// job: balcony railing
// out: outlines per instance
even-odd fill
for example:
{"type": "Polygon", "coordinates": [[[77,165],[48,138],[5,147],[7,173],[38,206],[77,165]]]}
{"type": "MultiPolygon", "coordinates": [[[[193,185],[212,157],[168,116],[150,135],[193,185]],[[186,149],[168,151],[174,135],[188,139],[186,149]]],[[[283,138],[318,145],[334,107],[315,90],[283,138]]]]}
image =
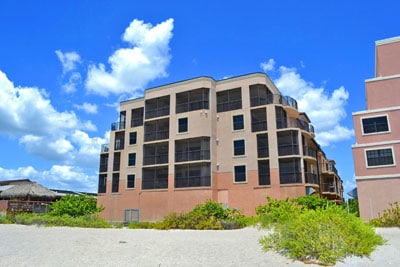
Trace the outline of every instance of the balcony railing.
{"type": "Polygon", "coordinates": [[[148,165],[163,164],[168,163],[168,154],[161,154],[157,155],[152,155],[146,156],[146,154],[143,158],[143,165],[148,165]]]}
{"type": "Polygon", "coordinates": [[[177,152],[175,154],[175,161],[178,162],[190,161],[203,160],[209,160],[210,158],[210,150],[195,150],[191,151],[177,152]]]}
{"type": "Polygon", "coordinates": [[[121,130],[125,129],[125,121],[118,121],[120,122],[115,122],[111,124],[111,129],[112,131],[121,130]]]}
{"type": "Polygon", "coordinates": [[[316,150],[312,148],[307,146],[303,146],[303,152],[304,156],[313,157],[311,158],[316,158],[317,154],[316,150]]]}
{"type": "Polygon", "coordinates": [[[278,154],[279,156],[294,155],[299,155],[299,148],[297,144],[281,144],[283,145],[278,145],[278,154]]]}
{"type": "Polygon", "coordinates": [[[288,96],[283,96],[279,94],[273,94],[275,95],[269,94],[271,95],[255,96],[250,98],[251,106],[252,107],[263,105],[274,104],[280,104],[284,106],[289,106],[297,110],[298,108],[297,101],[294,99],[288,96]]]}
{"type": "Polygon", "coordinates": [[[311,184],[315,184],[319,185],[319,181],[318,176],[317,174],[313,173],[306,172],[305,175],[305,177],[306,183],[311,184]]]}
{"type": "Polygon", "coordinates": [[[252,128],[252,132],[265,131],[267,130],[267,121],[254,121],[256,122],[252,122],[251,126],[252,128]]]}
{"type": "Polygon", "coordinates": [[[337,170],[334,164],[330,162],[324,162],[326,163],[321,163],[321,168],[322,172],[328,172],[337,174],[337,170]]]}
{"type": "Polygon", "coordinates": [[[195,187],[208,186],[212,185],[211,184],[211,176],[190,176],[186,177],[175,177],[175,188],[195,187]]]}
{"type": "Polygon", "coordinates": [[[337,193],[337,189],[336,188],[335,183],[331,182],[327,183],[322,183],[322,185],[321,192],[324,193],[337,193]]]}
{"type": "Polygon", "coordinates": [[[300,172],[285,172],[280,174],[280,183],[283,184],[300,183],[302,183],[302,173],[300,172]]]}
{"type": "Polygon", "coordinates": [[[167,130],[162,130],[154,132],[150,132],[146,133],[145,132],[144,139],[145,142],[159,140],[168,139],[169,137],[169,129],[165,129],[167,130]]]}
{"type": "Polygon", "coordinates": [[[291,128],[299,128],[310,133],[314,133],[314,127],[309,123],[299,119],[291,118],[287,118],[287,122],[286,127],[291,128]]]}
{"type": "Polygon", "coordinates": [[[148,119],[165,116],[169,115],[170,109],[169,104],[168,106],[156,108],[154,109],[150,109],[146,108],[145,116],[147,120],[148,119]]]}
{"type": "Polygon", "coordinates": [[[101,153],[105,153],[109,152],[109,144],[102,144],[101,147],[101,153]]]}

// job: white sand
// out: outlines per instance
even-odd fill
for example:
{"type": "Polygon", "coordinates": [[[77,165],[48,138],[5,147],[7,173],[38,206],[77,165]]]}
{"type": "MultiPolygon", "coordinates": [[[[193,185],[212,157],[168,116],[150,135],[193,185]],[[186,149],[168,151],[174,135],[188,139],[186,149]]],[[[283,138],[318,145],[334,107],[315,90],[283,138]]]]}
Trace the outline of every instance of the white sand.
{"type": "MultiPolygon", "coordinates": [[[[168,231],[120,229],[89,229],[62,227],[44,227],[13,225],[0,225],[0,266],[316,266],[288,259],[273,252],[262,252],[258,239],[267,232],[253,228],[225,231],[172,230],[168,231]]],[[[338,263],[337,266],[400,266],[400,228],[378,229],[379,233],[389,240],[388,244],[378,248],[372,255],[370,259],[354,257],[347,258],[344,263],[338,263]]]]}

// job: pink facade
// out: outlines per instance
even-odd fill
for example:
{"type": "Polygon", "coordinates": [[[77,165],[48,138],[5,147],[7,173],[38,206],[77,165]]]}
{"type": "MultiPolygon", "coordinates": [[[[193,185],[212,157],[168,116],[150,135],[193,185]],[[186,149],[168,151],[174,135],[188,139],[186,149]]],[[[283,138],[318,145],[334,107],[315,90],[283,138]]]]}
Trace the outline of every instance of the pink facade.
{"type": "Polygon", "coordinates": [[[365,81],[366,90],[367,110],[352,113],[356,137],[356,143],[353,147],[353,153],[360,210],[360,214],[364,219],[369,220],[378,217],[385,209],[389,208],[389,203],[400,201],[400,166],[396,163],[400,158],[400,37],[396,37],[379,41],[376,42],[376,77],[365,81]]]}
{"type": "Polygon", "coordinates": [[[100,156],[98,203],[106,208],[101,214],[106,220],[127,222],[132,220],[151,221],[159,220],[172,212],[178,213],[191,210],[198,204],[211,200],[219,202],[227,207],[242,210],[245,215],[254,215],[256,207],[266,203],[266,196],[280,199],[297,197],[309,194],[317,194],[338,202],[342,201],[343,187],[332,160],[328,160],[315,140],[314,130],[306,114],[299,111],[295,100],[287,96],[283,96],[268,77],[261,72],[217,81],[208,77],[202,77],[162,86],[146,90],[144,98],[125,101],[120,103],[120,120],[112,125],[110,136],[110,145],[104,147],[100,156]]]}

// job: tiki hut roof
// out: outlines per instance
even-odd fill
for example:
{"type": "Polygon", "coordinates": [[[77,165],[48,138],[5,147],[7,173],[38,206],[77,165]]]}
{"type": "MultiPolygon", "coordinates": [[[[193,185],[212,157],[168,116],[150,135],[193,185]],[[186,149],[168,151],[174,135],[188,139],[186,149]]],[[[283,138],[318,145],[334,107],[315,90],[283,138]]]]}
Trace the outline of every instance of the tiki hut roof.
{"type": "Polygon", "coordinates": [[[7,185],[12,185],[12,187],[8,187],[6,190],[3,186],[4,191],[0,192],[0,199],[10,199],[14,198],[31,199],[53,199],[57,196],[54,192],[39,184],[35,182],[23,180],[18,181],[13,181],[7,185]]]}

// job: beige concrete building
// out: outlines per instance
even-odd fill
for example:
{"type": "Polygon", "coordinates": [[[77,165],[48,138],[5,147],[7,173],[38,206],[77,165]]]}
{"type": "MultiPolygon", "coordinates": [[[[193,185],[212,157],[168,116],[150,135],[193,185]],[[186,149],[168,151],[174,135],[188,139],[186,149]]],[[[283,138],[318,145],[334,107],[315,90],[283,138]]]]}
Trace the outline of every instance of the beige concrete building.
{"type": "Polygon", "coordinates": [[[169,213],[187,211],[209,199],[223,203],[226,207],[240,209],[247,215],[254,215],[256,206],[266,203],[266,196],[282,199],[288,197],[294,197],[315,193],[340,202],[343,194],[342,182],[336,171],[334,161],[326,159],[325,155],[315,140],[314,128],[306,114],[299,111],[295,100],[287,96],[283,96],[269,78],[261,72],[217,81],[209,77],[201,77],[149,89],[145,91],[144,98],[129,100],[120,103],[120,121],[113,124],[110,136],[110,146],[104,146],[100,158],[98,203],[106,207],[101,216],[112,221],[129,221],[133,220],[150,221],[161,219],[169,213]]]}
{"type": "Polygon", "coordinates": [[[366,110],[353,113],[353,117],[356,139],[356,144],[352,147],[353,153],[360,211],[360,215],[367,220],[378,217],[378,214],[389,207],[389,203],[400,201],[400,167],[395,160],[400,158],[400,37],[377,41],[375,44],[375,77],[365,81],[366,93],[366,110]]]}

